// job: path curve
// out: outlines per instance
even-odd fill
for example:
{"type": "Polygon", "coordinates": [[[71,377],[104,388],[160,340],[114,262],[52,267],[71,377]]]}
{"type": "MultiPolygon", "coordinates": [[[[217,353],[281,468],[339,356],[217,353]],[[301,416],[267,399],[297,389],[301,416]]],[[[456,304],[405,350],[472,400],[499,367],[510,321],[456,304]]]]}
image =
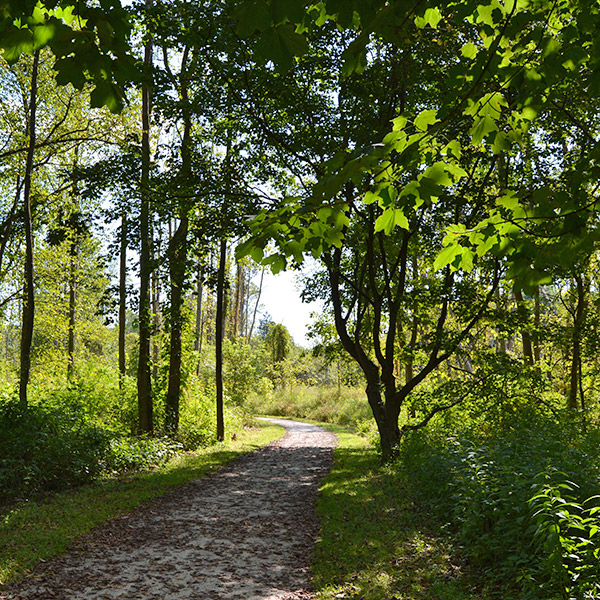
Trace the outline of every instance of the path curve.
{"type": "Polygon", "coordinates": [[[319,483],[331,467],[336,435],[312,425],[280,419],[268,419],[286,428],[286,436],[266,447],[237,459],[214,474],[185,484],[90,533],[66,554],[48,561],[35,570],[32,576],[0,593],[0,598],[38,600],[297,600],[313,597],[310,590],[310,566],[318,525],[315,509],[319,483]]]}

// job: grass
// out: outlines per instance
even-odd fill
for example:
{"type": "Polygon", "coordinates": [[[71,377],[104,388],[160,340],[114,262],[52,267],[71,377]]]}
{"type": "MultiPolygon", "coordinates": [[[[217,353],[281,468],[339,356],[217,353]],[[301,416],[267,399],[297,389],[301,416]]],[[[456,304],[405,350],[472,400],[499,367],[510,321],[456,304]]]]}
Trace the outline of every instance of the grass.
{"type": "Polygon", "coordinates": [[[339,427],[326,425],[340,438],[332,471],[324,481],[318,507],[322,525],[321,537],[317,545],[313,568],[314,578],[319,600],[339,599],[400,600],[481,600],[482,596],[472,574],[467,571],[457,558],[459,554],[453,547],[450,539],[429,526],[427,512],[411,500],[408,486],[396,468],[380,467],[378,455],[365,439],[339,427]]]}
{"type": "Polygon", "coordinates": [[[283,428],[260,422],[257,428],[244,431],[235,441],[231,441],[174,458],[164,466],[147,472],[136,473],[126,478],[108,478],[86,486],[50,496],[42,500],[23,502],[0,514],[0,585],[11,582],[25,574],[37,563],[65,551],[73,541],[93,528],[118,515],[128,511],[146,500],[161,495],[173,487],[207,474],[244,453],[250,452],[268,444],[283,435],[283,428]]]}

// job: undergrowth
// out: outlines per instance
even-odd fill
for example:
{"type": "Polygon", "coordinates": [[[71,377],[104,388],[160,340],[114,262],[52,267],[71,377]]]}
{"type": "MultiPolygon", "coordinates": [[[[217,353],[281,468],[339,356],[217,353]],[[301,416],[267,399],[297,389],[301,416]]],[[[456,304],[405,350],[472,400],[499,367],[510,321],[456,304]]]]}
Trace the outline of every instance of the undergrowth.
{"type": "Polygon", "coordinates": [[[394,467],[381,467],[378,454],[365,438],[334,426],[328,426],[338,434],[339,441],[332,471],[324,481],[318,507],[322,525],[321,535],[316,548],[313,570],[319,600],[347,599],[392,600],[481,600],[485,599],[468,569],[464,567],[450,537],[430,526],[428,512],[410,498],[411,485],[402,472],[394,467]]]}
{"type": "Polygon", "coordinates": [[[461,427],[438,423],[428,429],[404,436],[396,469],[410,483],[410,496],[430,511],[439,527],[452,535],[472,566],[480,572],[494,592],[492,597],[504,600],[577,600],[600,598],[600,504],[596,495],[600,492],[600,431],[590,426],[586,432],[566,414],[558,419],[531,412],[495,428],[477,428],[467,421],[461,427]]]}

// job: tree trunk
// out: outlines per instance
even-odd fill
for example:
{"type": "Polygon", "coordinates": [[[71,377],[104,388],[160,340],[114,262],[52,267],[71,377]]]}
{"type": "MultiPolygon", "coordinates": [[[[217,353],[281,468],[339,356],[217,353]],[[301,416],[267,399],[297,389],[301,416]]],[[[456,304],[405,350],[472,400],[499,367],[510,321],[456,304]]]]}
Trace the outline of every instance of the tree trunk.
{"type": "Polygon", "coordinates": [[[397,451],[401,436],[400,430],[398,426],[398,415],[395,409],[397,404],[388,400],[384,403],[381,394],[381,382],[377,371],[373,371],[373,373],[367,376],[367,383],[366,392],[367,398],[377,425],[381,447],[381,457],[383,462],[389,462],[394,456],[397,451]]]}
{"type": "MultiPolygon", "coordinates": [[[[153,429],[153,406],[151,380],[150,344],[151,338],[150,278],[152,269],[151,260],[151,228],[150,205],[150,135],[151,89],[149,83],[145,83],[142,88],[142,161],[141,186],[140,233],[141,243],[139,263],[140,267],[139,329],[139,356],[137,380],[138,400],[138,432],[143,433],[151,433],[153,429]]],[[[152,66],[152,42],[148,41],[145,46],[144,62],[146,69],[150,70],[152,66]]],[[[146,7],[151,7],[151,0],[147,0],[146,7]]]]}
{"type": "Polygon", "coordinates": [[[223,346],[225,315],[225,276],[227,253],[227,241],[223,238],[220,243],[219,264],[217,279],[216,320],[215,326],[216,380],[216,396],[217,440],[224,441],[223,393],[223,346]]]}
{"type": "MultiPolygon", "coordinates": [[[[581,337],[585,314],[585,287],[583,278],[579,275],[575,275],[576,288],[577,292],[577,302],[575,310],[573,325],[571,365],[570,370],[570,385],[568,403],[568,407],[573,410],[578,409],[578,395],[583,386],[580,380],[581,366],[581,337]]],[[[583,395],[581,392],[581,404],[584,405],[583,395]]]]}
{"type": "Polygon", "coordinates": [[[262,292],[264,277],[264,273],[265,271],[264,266],[261,272],[261,276],[258,293],[256,303],[253,312],[252,320],[248,335],[248,340],[250,340],[254,329],[257,312],[262,292]]]}
{"type": "Polygon", "coordinates": [[[535,336],[533,346],[534,357],[536,366],[539,365],[541,360],[540,335],[540,287],[541,286],[537,285],[535,290],[534,299],[534,318],[535,336]]]}
{"type": "MultiPolygon", "coordinates": [[[[525,324],[522,330],[522,344],[524,360],[529,365],[533,365],[534,361],[532,347],[530,332],[526,329],[527,325],[525,324]]],[[[523,320],[527,319],[528,313],[521,290],[519,289],[515,289],[514,294],[517,304],[517,310],[523,320]]]]}
{"type": "Polygon", "coordinates": [[[68,328],[68,347],[67,351],[68,355],[67,370],[67,381],[70,382],[74,379],[74,373],[75,333],[76,311],[76,261],[78,250],[77,243],[73,241],[70,248],[69,277],[69,306],[68,311],[69,315],[68,328]]]}
{"type": "Polygon", "coordinates": [[[126,374],[126,289],[127,267],[127,243],[128,225],[126,212],[124,210],[121,216],[120,249],[119,274],[119,327],[118,350],[119,374],[119,389],[123,388],[124,381],[126,374]]]}
{"type": "Polygon", "coordinates": [[[152,318],[153,322],[151,338],[152,354],[152,379],[155,383],[158,381],[160,361],[162,318],[160,307],[160,275],[158,267],[155,267],[152,275],[151,284],[152,288],[151,292],[152,318]]]}
{"type": "Polygon", "coordinates": [[[180,223],[171,242],[169,268],[171,286],[170,321],[170,354],[168,386],[165,402],[166,415],[165,420],[166,431],[174,433],[178,430],[179,416],[179,408],[181,389],[182,339],[183,319],[182,312],[187,256],[187,239],[189,223],[187,213],[181,217],[180,223]]]}
{"type": "Polygon", "coordinates": [[[20,352],[19,395],[20,406],[26,407],[28,402],[27,397],[27,391],[31,362],[31,347],[33,334],[35,307],[34,298],[33,245],[33,239],[31,205],[31,185],[36,135],[37,83],[40,51],[36,50],[34,54],[32,69],[28,128],[29,135],[24,182],[24,189],[23,208],[26,244],[26,249],[24,271],[24,287],[20,352]]]}
{"type": "Polygon", "coordinates": [[[204,275],[202,267],[201,269],[200,267],[197,278],[197,288],[196,311],[195,336],[194,350],[198,355],[196,370],[196,375],[199,375],[200,369],[200,360],[199,355],[202,348],[202,332],[203,316],[202,310],[203,282],[204,275]]]}
{"type": "Polygon", "coordinates": [[[232,340],[234,340],[241,334],[241,322],[242,300],[242,286],[243,268],[241,263],[237,261],[236,268],[236,286],[233,310],[232,336],[232,340]]]}

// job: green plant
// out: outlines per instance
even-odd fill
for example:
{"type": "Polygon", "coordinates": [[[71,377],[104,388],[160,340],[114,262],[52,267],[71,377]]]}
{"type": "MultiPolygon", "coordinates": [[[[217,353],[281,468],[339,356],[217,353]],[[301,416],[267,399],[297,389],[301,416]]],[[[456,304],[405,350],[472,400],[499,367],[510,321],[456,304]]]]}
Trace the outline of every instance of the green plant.
{"type": "Polygon", "coordinates": [[[532,513],[531,518],[536,527],[533,539],[536,550],[541,557],[536,570],[523,578],[529,587],[565,600],[581,600],[600,597],[600,507],[598,503],[599,496],[591,497],[582,502],[577,501],[576,493],[579,486],[567,479],[567,475],[562,473],[542,473],[538,478],[542,489],[528,501],[532,513]]]}
{"type": "Polygon", "coordinates": [[[154,466],[159,466],[164,464],[171,458],[183,450],[183,444],[167,438],[138,437],[140,438],[116,438],[112,440],[103,465],[105,470],[112,473],[136,470],[144,470],[154,466]]]}
{"type": "Polygon", "coordinates": [[[0,487],[5,501],[18,496],[27,497],[43,492],[55,490],[92,481],[100,472],[110,439],[106,432],[86,421],[84,413],[75,405],[66,405],[61,408],[31,404],[23,408],[16,397],[0,401],[0,487]]]}
{"type": "MultiPolygon", "coordinates": [[[[450,427],[446,419],[442,419],[427,431],[413,432],[405,436],[396,468],[405,473],[413,497],[437,515],[440,526],[448,528],[468,555],[470,561],[504,596],[548,600],[550,589],[557,590],[557,582],[548,576],[559,551],[541,543],[542,531],[549,532],[551,513],[564,539],[557,542],[566,555],[565,569],[571,569],[574,580],[582,582],[593,553],[592,546],[575,538],[581,538],[580,526],[593,528],[594,508],[589,514],[584,511],[583,499],[598,492],[599,431],[590,428],[585,434],[566,414],[557,420],[524,410],[518,417],[499,419],[493,427],[477,430],[472,424],[479,424],[478,418],[470,421],[462,414],[463,424],[450,427]],[[560,512],[561,499],[549,500],[556,491],[563,492],[565,488],[543,487],[538,473],[566,472],[581,488],[569,483],[574,496],[564,501],[575,503],[567,513],[560,512]],[[545,500],[544,509],[533,519],[529,507],[533,494],[538,511],[545,500]]],[[[567,598],[591,597],[572,595],[567,598]]]]}

